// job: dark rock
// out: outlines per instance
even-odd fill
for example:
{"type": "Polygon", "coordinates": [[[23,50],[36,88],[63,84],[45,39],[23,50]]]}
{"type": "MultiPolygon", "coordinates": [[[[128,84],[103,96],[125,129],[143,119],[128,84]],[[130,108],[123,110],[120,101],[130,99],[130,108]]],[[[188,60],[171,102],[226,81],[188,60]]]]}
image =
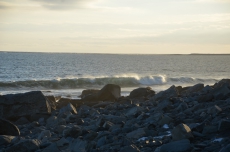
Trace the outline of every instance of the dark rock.
{"type": "Polygon", "coordinates": [[[87,90],[83,90],[80,96],[78,97],[81,97],[83,99],[87,96],[96,94],[101,90],[93,89],[89,89],[87,90]]]}
{"type": "Polygon", "coordinates": [[[191,93],[200,91],[204,88],[204,84],[197,84],[193,86],[188,88],[189,89],[184,90],[186,91],[181,92],[181,94],[186,95],[191,94],[191,93]]]}
{"type": "Polygon", "coordinates": [[[134,107],[128,110],[125,115],[128,116],[134,116],[141,113],[144,109],[141,107],[137,106],[135,107],[134,107]]]}
{"type": "Polygon", "coordinates": [[[204,126],[202,133],[202,134],[207,135],[211,133],[216,133],[218,130],[217,126],[204,126]]]}
{"type": "Polygon", "coordinates": [[[200,102],[208,102],[213,100],[214,98],[213,94],[211,93],[208,94],[199,96],[197,100],[200,102]]]}
{"type": "Polygon", "coordinates": [[[21,141],[16,144],[15,144],[7,149],[6,151],[9,152],[23,152],[27,151],[30,152],[38,150],[41,143],[41,141],[36,139],[31,140],[29,139],[21,141]]]}
{"type": "Polygon", "coordinates": [[[220,151],[221,152],[230,152],[230,144],[226,145],[228,146],[223,147],[220,151]]]}
{"type": "Polygon", "coordinates": [[[88,146],[87,141],[82,140],[78,138],[74,140],[70,143],[69,148],[71,152],[86,152],[87,150],[87,144],[88,146]]]}
{"type": "Polygon", "coordinates": [[[127,134],[126,137],[129,138],[137,139],[142,137],[146,135],[144,128],[140,128],[138,129],[133,131],[127,134]]]}
{"type": "Polygon", "coordinates": [[[153,96],[154,94],[155,96],[155,91],[153,91],[151,87],[148,87],[144,88],[139,88],[135,89],[132,91],[131,91],[129,96],[132,98],[141,97],[145,96],[143,97],[145,97],[149,95],[153,96]]]}
{"type": "Polygon", "coordinates": [[[229,130],[230,128],[230,121],[228,120],[221,120],[219,123],[218,130],[221,131],[229,130]]]}
{"type": "Polygon", "coordinates": [[[133,145],[126,146],[122,148],[120,152],[140,152],[140,151],[136,146],[132,144],[133,145]]]}
{"type": "Polygon", "coordinates": [[[62,98],[58,100],[57,103],[56,109],[57,107],[57,109],[61,109],[63,107],[67,106],[71,101],[71,99],[67,98],[62,98]]]}
{"type": "Polygon", "coordinates": [[[109,105],[114,103],[112,102],[101,102],[103,103],[98,103],[91,107],[96,108],[102,107],[103,108],[104,108],[109,105]]]}
{"type": "Polygon", "coordinates": [[[108,84],[106,85],[100,90],[96,93],[88,95],[81,99],[84,101],[113,101],[118,99],[121,95],[120,96],[121,90],[120,86],[113,84],[108,84]]]}
{"type": "Polygon", "coordinates": [[[11,143],[11,142],[15,137],[15,136],[1,135],[0,136],[0,146],[5,145],[7,145],[11,143]]]}
{"type": "Polygon", "coordinates": [[[66,127],[63,131],[63,136],[66,137],[71,137],[76,138],[82,134],[82,130],[79,126],[75,125],[72,127],[66,127]]]}
{"type": "Polygon", "coordinates": [[[167,144],[162,145],[160,148],[159,152],[188,152],[191,148],[190,141],[188,139],[184,139],[182,140],[171,142],[167,144]]]}
{"type": "Polygon", "coordinates": [[[59,125],[65,125],[66,123],[65,119],[56,117],[57,116],[50,116],[52,117],[48,118],[46,122],[47,122],[46,125],[47,128],[54,128],[58,126],[59,125]]]}
{"type": "Polygon", "coordinates": [[[104,136],[100,138],[97,142],[96,148],[97,146],[98,148],[106,144],[107,139],[106,136],[104,136]]]}
{"type": "Polygon", "coordinates": [[[10,122],[6,120],[0,118],[0,135],[6,135],[19,136],[20,134],[20,132],[17,126],[10,122]]]}
{"type": "Polygon", "coordinates": [[[27,119],[28,118],[22,117],[18,119],[15,123],[15,124],[20,125],[22,125],[30,123],[27,119]]]}
{"type": "Polygon", "coordinates": [[[41,113],[49,113],[51,112],[51,108],[48,101],[41,91],[31,91],[33,92],[29,92],[21,94],[12,94],[4,95],[0,96],[0,117],[8,119],[17,119],[24,116],[31,116],[32,114],[41,113]]]}
{"type": "Polygon", "coordinates": [[[48,100],[50,105],[52,109],[52,110],[56,110],[56,100],[54,96],[45,96],[47,100],[48,100]]]}
{"type": "Polygon", "coordinates": [[[220,100],[228,98],[230,95],[230,93],[229,84],[225,83],[227,84],[223,84],[223,85],[219,87],[214,89],[211,93],[213,94],[215,99],[220,99],[220,100]]]}
{"type": "Polygon", "coordinates": [[[185,124],[180,124],[176,126],[172,131],[172,136],[173,140],[177,140],[188,139],[193,138],[192,132],[191,131],[189,127],[185,124]]]}
{"type": "Polygon", "coordinates": [[[158,123],[159,125],[163,126],[165,124],[169,124],[174,120],[172,118],[166,115],[163,115],[161,119],[158,123]]]}
{"type": "Polygon", "coordinates": [[[152,99],[155,101],[167,99],[174,97],[177,97],[179,94],[176,87],[174,85],[172,86],[168,89],[164,91],[162,91],[156,94],[152,99]]]}
{"type": "Polygon", "coordinates": [[[56,152],[60,151],[57,146],[57,144],[53,143],[50,144],[50,145],[43,149],[42,148],[42,152],[56,152]]]}
{"type": "Polygon", "coordinates": [[[59,115],[60,115],[64,113],[68,113],[69,112],[73,114],[77,114],[76,108],[70,103],[64,107],[62,107],[59,111],[59,115]]]}

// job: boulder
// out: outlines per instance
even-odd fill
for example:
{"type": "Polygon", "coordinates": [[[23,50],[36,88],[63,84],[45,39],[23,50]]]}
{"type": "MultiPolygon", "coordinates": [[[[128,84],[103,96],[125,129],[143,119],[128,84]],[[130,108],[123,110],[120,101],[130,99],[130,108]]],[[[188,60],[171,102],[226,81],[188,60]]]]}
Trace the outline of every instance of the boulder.
{"type": "Polygon", "coordinates": [[[120,86],[113,84],[108,84],[106,85],[100,90],[96,93],[92,94],[90,94],[82,98],[83,101],[113,101],[118,99],[121,95],[121,90],[120,86]]]}
{"type": "Polygon", "coordinates": [[[164,91],[162,91],[156,94],[152,99],[154,101],[162,100],[167,99],[174,97],[177,97],[179,94],[177,89],[174,85],[172,86],[168,89],[164,91]]]}
{"type": "Polygon", "coordinates": [[[69,112],[73,114],[77,114],[76,108],[70,103],[69,104],[59,110],[59,115],[61,115],[65,113],[68,113],[69,112]]]}
{"type": "Polygon", "coordinates": [[[88,90],[83,90],[80,96],[78,96],[82,99],[83,99],[87,96],[95,94],[96,94],[101,90],[95,89],[86,89],[88,90]]]}
{"type": "Polygon", "coordinates": [[[129,96],[130,96],[131,98],[142,97],[145,96],[143,97],[150,95],[152,96],[155,95],[155,91],[153,91],[151,87],[147,87],[145,88],[139,88],[135,89],[132,91],[131,91],[129,96]]]}
{"type": "Polygon", "coordinates": [[[16,144],[15,144],[7,149],[5,150],[8,152],[23,152],[27,151],[30,152],[38,150],[41,143],[41,141],[36,139],[25,139],[27,140],[23,140],[19,142],[16,144]]]}
{"type": "Polygon", "coordinates": [[[39,113],[50,113],[51,111],[51,106],[50,106],[48,101],[41,91],[33,91],[31,92],[23,93],[19,94],[15,94],[1,95],[0,98],[0,117],[8,119],[17,119],[24,116],[31,116],[32,114],[39,113]]]}
{"type": "Polygon", "coordinates": [[[20,134],[20,132],[17,126],[10,122],[6,120],[0,118],[0,135],[6,135],[19,136],[20,134]]]}
{"type": "Polygon", "coordinates": [[[191,93],[200,91],[204,88],[204,84],[200,84],[202,83],[198,84],[197,84],[191,87],[189,87],[189,88],[182,92],[181,93],[181,94],[186,95],[191,94],[191,93]]]}
{"type": "Polygon", "coordinates": [[[182,140],[176,141],[165,144],[161,146],[159,152],[186,152],[190,151],[191,147],[190,142],[188,139],[184,139],[182,140]]]}
{"type": "Polygon", "coordinates": [[[50,106],[51,106],[52,110],[56,110],[56,100],[54,96],[45,96],[49,102],[50,106]]]}
{"type": "Polygon", "coordinates": [[[63,136],[66,137],[71,137],[76,138],[82,134],[82,130],[79,126],[75,125],[72,127],[66,127],[63,131],[63,136]]]}
{"type": "Polygon", "coordinates": [[[185,124],[180,124],[178,125],[173,129],[171,133],[172,133],[172,139],[175,141],[184,139],[188,139],[193,138],[193,136],[190,128],[185,124]]]}
{"type": "Polygon", "coordinates": [[[1,135],[0,136],[0,146],[5,145],[7,145],[11,143],[11,142],[15,137],[15,136],[1,135]]]}
{"type": "Polygon", "coordinates": [[[215,99],[221,99],[219,100],[225,99],[229,97],[230,97],[230,93],[229,84],[225,83],[221,86],[219,87],[217,87],[211,92],[213,95],[215,99]]]}

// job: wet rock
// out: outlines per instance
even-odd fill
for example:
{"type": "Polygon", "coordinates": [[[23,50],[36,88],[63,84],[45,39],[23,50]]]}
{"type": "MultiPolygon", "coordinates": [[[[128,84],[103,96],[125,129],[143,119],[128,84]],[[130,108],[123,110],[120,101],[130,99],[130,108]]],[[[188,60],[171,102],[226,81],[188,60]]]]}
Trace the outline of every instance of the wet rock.
{"type": "Polygon", "coordinates": [[[126,135],[127,138],[131,138],[138,139],[146,135],[145,130],[142,128],[140,128],[131,132],[126,135]]]}
{"type": "Polygon", "coordinates": [[[125,115],[128,116],[134,116],[141,113],[144,109],[141,107],[135,106],[137,107],[134,107],[128,110],[125,115]]]}
{"type": "Polygon", "coordinates": [[[187,139],[193,138],[193,136],[190,128],[185,124],[180,124],[178,125],[173,129],[171,133],[172,133],[172,137],[174,141],[178,140],[187,139]]]}
{"type": "Polygon", "coordinates": [[[184,139],[182,140],[171,142],[167,144],[162,145],[159,149],[159,152],[188,152],[191,148],[190,141],[188,139],[184,139]]]}
{"type": "Polygon", "coordinates": [[[17,126],[10,122],[6,120],[0,118],[0,135],[6,135],[19,136],[20,134],[20,132],[17,126]]]}
{"type": "Polygon", "coordinates": [[[174,120],[172,118],[166,115],[163,115],[161,119],[158,123],[159,125],[163,126],[165,124],[169,124],[174,120]]]}
{"type": "Polygon", "coordinates": [[[51,111],[51,107],[49,104],[49,103],[41,91],[31,91],[33,92],[29,92],[20,94],[12,94],[4,95],[0,96],[0,117],[8,119],[17,119],[24,116],[31,116],[32,114],[41,113],[50,113],[51,111]]]}
{"type": "Polygon", "coordinates": [[[150,95],[152,96],[155,95],[155,91],[153,91],[151,87],[147,87],[145,88],[139,88],[135,89],[132,91],[131,91],[129,96],[130,96],[131,98],[142,97],[145,96],[143,97],[150,95]]]}
{"type": "Polygon", "coordinates": [[[202,133],[202,134],[207,135],[211,133],[214,133],[218,131],[218,130],[217,126],[204,126],[202,133]]]}
{"type": "Polygon", "coordinates": [[[132,144],[133,145],[126,146],[122,148],[120,152],[140,152],[140,151],[136,146],[132,144]]]}
{"type": "Polygon", "coordinates": [[[19,152],[32,151],[30,152],[38,150],[41,143],[41,141],[36,139],[25,139],[27,140],[23,140],[19,142],[16,144],[15,144],[7,149],[6,151],[9,152],[19,152]]]}

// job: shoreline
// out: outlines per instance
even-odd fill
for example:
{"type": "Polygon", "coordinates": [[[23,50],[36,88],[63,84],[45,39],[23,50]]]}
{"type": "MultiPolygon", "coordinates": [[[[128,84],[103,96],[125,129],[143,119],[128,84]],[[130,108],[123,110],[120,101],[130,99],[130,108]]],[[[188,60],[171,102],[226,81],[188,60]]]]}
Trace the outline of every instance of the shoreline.
{"type": "Polygon", "coordinates": [[[228,116],[230,115],[230,79],[224,79],[214,84],[206,86],[200,83],[189,87],[172,86],[165,90],[158,92],[148,87],[142,88],[137,88],[131,91],[129,96],[121,96],[121,90],[120,86],[109,84],[98,90],[87,90],[82,92],[81,99],[75,99],[61,98],[57,99],[53,96],[45,96],[39,91],[35,91],[22,94],[8,95],[0,95],[0,107],[2,111],[0,119],[0,138],[3,142],[0,146],[1,151],[19,151],[23,146],[23,150],[40,152],[45,151],[79,151],[80,148],[84,151],[141,151],[148,152],[153,151],[157,152],[166,151],[221,151],[227,150],[230,145],[229,129],[230,123],[228,116]],[[8,120],[3,124],[2,122],[8,120]]]}

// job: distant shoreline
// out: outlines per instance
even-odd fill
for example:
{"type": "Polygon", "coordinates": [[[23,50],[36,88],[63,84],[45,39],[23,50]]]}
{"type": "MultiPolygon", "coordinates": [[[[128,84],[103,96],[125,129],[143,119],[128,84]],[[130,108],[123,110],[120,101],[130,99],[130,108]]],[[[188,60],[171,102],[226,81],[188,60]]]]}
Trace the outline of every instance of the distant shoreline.
{"type": "Polygon", "coordinates": [[[18,51],[0,51],[0,53],[40,53],[55,54],[88,54],[103,55],[230,55],[230,53],[226,54],[228,53],[224,54],[224,53],[217,54],[213,54],[209,53],[211,54],[205,53],[198,53],[182,54],[126,54],[116,53],[118,54],[114,53],[90,53],[74,52],[30,52],[20,51],[22,52],[18,51]]]}

